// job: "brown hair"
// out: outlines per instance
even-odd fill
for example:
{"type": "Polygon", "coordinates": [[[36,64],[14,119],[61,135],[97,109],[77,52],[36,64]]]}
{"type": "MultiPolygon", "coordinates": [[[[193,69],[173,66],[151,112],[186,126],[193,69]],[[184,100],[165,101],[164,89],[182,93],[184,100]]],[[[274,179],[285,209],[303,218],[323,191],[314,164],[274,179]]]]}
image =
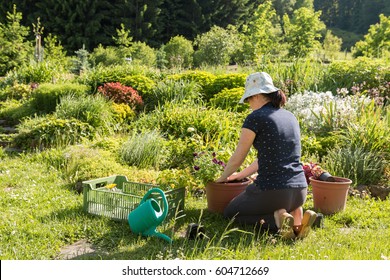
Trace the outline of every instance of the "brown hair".
{"type": "Polygon", "coordinates": [[[286,96],[283,91],[279,90],[265,95],[265,97],[266,95],[274,107],[279,108],[283,107],[285,104],[287,99],[286,96]]]}

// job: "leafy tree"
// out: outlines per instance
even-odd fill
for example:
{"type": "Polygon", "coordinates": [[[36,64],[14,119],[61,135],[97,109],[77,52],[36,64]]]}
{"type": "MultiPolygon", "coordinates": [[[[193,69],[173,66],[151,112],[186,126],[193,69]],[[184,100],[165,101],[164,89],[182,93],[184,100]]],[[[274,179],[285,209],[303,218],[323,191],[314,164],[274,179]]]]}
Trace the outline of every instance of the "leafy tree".
{"type": "Polygon", "coordinates": [[[221,28],[223,27],[213,26],[210,31],[197,36],[194,42],[195,46],[198,48],[194,54],[194,60],[195,64],[199,66],[203,64],[208,65],[225,65],[229,63],[232,56],[240,47],[241,42],[239,39],[237,30],[231,27],[227,29],[221,28]]]}
{"type": "Polygon", "coordinates": [[[44,40],[44,61],[45,61],[56,67],[59,71],[63,70],[64,72],[69,66],[70,62],[66,52],[61,44],[62,43],[58,41],[58,39],[56,35],[48,34],[48,36],[44,37],[43,42],[44,40]]]}
{"type": "Polygon", "coordinates": [[[278,21],[275,9],[273,8],[270,0],[267,0],[262,4],[258,6],[253,15],[250,19],[248,25],[243,28],[245,36],[244,39],[246,39],[244,43],[244,47],[246,60],[255,61],[259,60],[261,56],[272,53],[275,53],[278,48],[281,31],[278,21]]]}
{"type": "Polygon", "coordinates": [[[156,62],[156,53],[154,49],[143,42],[134,42],[132,46],[132,51],[131,55],[132,63],[141,64],[141,65],[150,66],[155,66],[156,62]]]}
{"type": "Polygon", "coordinates": [[[326,56],[331,59],[334,59],[336,54],[341,50],[342,40],[342,39],[332,34],[333,33],[329,30],[327,30],[324,40],[323,44],[323,48],[326,56]]]}
{"type": "Polygon", "coordinates": [[[380,16],[380,22],[370,27],[367,34],[364,36],[364,40],[357,42],[353,51],[353,55],[356,57],[360,56],[375,57],[381,57],[385,54],[390,55],[390,15],[388,18],[382,14],[380,16]]]}
{"type": "Polygon", "coordinates": [[[184,67],[187,68],[192,65],[194,49],[193,50],[192,42],[188,40],[182,36],[175,36],[165,45],[164,49],[166,54],[166,58],[168,62],[168,67],[172,68],[175,67],[180,68],[184,67]]]}
{"type": "Polygon", "coordinates": [[[293,12],[292,20],[286,15],[284,15],[285,31],[286,33],[285,38],[289,45],[288,48],[288,55],[291,57],[305,57],[309,55],[313,50],[320,47],[320,43],[318,39],[322,37],[320,31],[325,30],[325,25],[319,18],[321,13],[320,11],[316,12],[310,9],[306,8],[301,8],[293,12]]]}
{"type": "Polygon", "coordinates": [[[22,13],[16,11],[16,5],[13,6],[13,12],[7,12],[7,20],[6,24],[0,23],[0,75],[4,75],[10,70],[16,69],[18,67],[24,65],[27,61],[28,56],[31,49],[31,44],[26,41],[26,37],[28,36],[29,32],[29,28],[21,25],[22,13]]]}
{"type": "Polygon", "coordinates": [[[117,65],[122,64],[125,60],[119,53],[118,47],[110,46],[104,47],[104,46],[100,44],[99,46],[94,49],[90,56],[90,60],[92,64],[96,66],[100,65],[104,66],[117,65]]]}

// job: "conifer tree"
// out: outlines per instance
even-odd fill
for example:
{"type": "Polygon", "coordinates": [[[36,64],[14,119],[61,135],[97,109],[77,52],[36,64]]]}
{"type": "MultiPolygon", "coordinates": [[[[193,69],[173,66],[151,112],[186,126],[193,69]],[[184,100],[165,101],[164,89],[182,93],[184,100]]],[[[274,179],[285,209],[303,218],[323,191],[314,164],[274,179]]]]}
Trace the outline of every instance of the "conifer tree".
{"type": "Polygon", "coordinates": [[[26,39],[29,33],[29,28],[21,25],[22,13],[16,11],[16,5],[13,6],[13,11],[7,13],[7,22],[4,24],[0,22],[0,75],[4,75],[10,70],[12,70],[24,65],[28,60],[29,51],[32,50],[31,45],[26,39]]]}

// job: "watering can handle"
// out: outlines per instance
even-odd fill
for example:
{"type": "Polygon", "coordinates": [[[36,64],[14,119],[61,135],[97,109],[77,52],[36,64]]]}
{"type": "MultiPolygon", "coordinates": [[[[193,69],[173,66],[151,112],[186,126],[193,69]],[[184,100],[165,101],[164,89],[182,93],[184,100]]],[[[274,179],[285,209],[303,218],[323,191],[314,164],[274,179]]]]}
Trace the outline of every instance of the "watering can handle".
{"type": "Polygon", "coordinates": [[[164,220],[167,215],[168,209],[168,203],[165,194],[161,189],[157,188],[152,188],[145,194],[140,203],[141,204],[145,202],[149,197],[152,193],[158,193],[161,195],[163,203],[163,214],[158,218],[158,222],[160,223],[164,220]]]}

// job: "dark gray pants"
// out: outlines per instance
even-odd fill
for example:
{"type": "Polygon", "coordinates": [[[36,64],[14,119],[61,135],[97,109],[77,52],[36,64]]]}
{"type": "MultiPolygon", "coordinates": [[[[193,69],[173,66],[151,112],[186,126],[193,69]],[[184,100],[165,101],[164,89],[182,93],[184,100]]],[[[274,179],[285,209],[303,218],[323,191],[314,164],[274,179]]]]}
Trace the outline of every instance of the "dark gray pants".
{"type": "Polygon", "coordinates": [[[225,209],[224,214],[225,217],[230,219],[234,217],[236,222],[243,224],[259,224],[262,219],[262,229],[266,229],[272,231],[276,231],[277,229],[274,218],[274,211],[281,209],[285,209],[290,212],[303,205],[306,199],[307,192],[307,188],[292,188],[276,190],[261,190],[253,184],[248,186],[246,190],[232,200],[225,209]]]}

